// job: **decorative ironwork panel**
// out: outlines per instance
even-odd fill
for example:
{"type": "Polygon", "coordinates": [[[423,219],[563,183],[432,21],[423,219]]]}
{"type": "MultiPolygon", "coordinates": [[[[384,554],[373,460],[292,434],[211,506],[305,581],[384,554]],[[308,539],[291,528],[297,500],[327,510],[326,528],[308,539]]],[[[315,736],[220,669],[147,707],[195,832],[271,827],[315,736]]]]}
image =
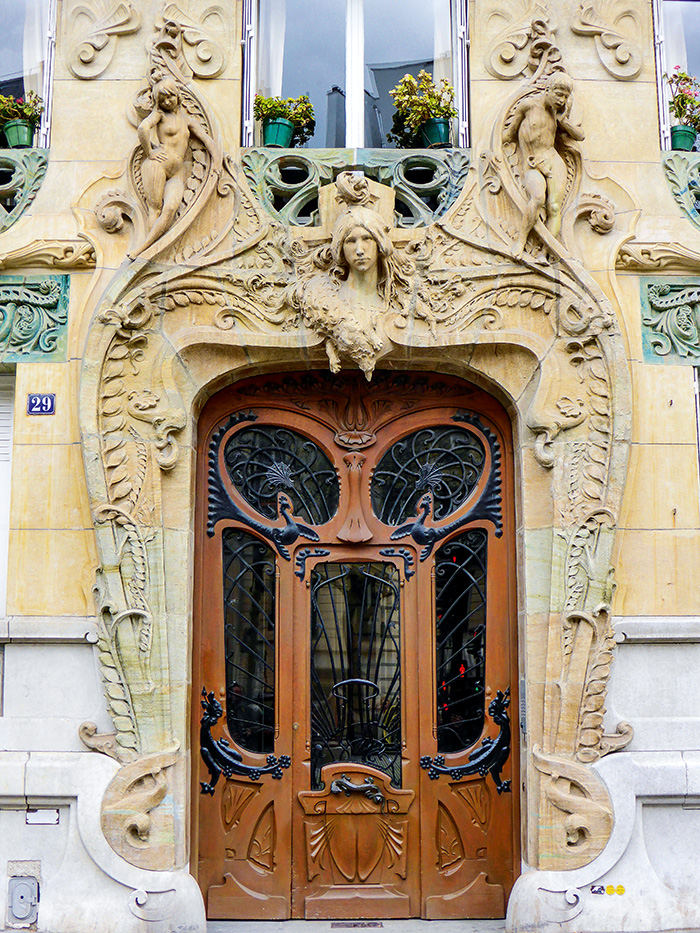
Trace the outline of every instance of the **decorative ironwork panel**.
{"type": "Polygon", "coordinates": [[[462,428],[437,426],[414,432],[392,445],[379,462],[373,474],[371,486],[371,500],[374,513],[385,524],[395,526],[416,515],[421,498],[427,491],[431,493],[434,520],[444,519],[455,511],[465,502],[476,486],[483,472],[486,459],[484,445],[476,435],[462,428]]]}
{"type": "Polygon", "coordinates": [[[311,731],[312,789],[321,789],[321,767],[332,762],[352,762],[366,764],[385,772],[395,786],[401,786],[400,630],[400,596],[398,571],[393,564],[381,562],[361,563],[323,563],[316,566],[311,575],[311,731]]]}
{"type": "Polygon", "coordinates": [[[227,722],[230,735],[239,746],[254,752],[270,752],[274,749],[276,568],[274,553],[270,547],[251,534],[237,529],[226,528],[222,534],[224,603],[224,628],[227,722]]]}
{"type": "Polygon", "coordinates": [[[313,525],[322,525],[329,521],[337,511],[339,499],[339,481],[332,463],[318,445],[308,438],[292,430],[272,425],[256,425],[245,428],[233,435],[226,444],[224,460],[231,482],[247,502],[259,513],[269,519],[276,519],[278,494],[283,491],[291,502],[293,514],[308,521],[313,525]]]}
{"type": "Polygon", "coordinates": [[[488,535],[484,529],[471,529],[444,545],[436,553],[436,643],[437,733],[438,751],[444,753],[458,752],[474,744],[482,732],[485,716],[484,702],[485,676],[487,553],[488,535]]]}

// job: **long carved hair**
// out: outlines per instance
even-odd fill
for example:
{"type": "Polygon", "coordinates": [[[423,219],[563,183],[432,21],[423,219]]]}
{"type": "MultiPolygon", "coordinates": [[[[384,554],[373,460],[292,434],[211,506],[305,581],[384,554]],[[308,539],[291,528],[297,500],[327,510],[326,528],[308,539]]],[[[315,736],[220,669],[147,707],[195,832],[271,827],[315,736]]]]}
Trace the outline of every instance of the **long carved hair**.
{"type": "Polygon", "coordinates": [[[394,299],[398,299],[400,306],[404,304],[403,299],[410,288],[410,278],[412,270],[409,263],[395,252],[389,233],[389,227],[378,212],[370,208],[358,205],[350,208],[339,215],[334,226],[330,245],[322,247],[316,254],[313,261],[316,267],[326,272],[338,285],[348,279],[349,267],[344,255],[344,244],[353,229],[359,227],[367,231],[377,244],[378,254],[378,269],[377,286],[380,297],[388,304],[394,299]]]}

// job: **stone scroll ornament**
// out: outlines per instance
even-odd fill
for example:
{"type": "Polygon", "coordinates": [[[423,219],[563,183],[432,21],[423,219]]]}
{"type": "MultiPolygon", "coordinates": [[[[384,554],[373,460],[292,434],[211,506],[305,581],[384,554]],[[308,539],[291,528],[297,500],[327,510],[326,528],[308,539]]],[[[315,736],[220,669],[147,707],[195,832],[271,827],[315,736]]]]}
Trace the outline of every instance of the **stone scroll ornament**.
{"type": "Polygon", "coordinates": [[[630,80],[638,77],[642,69],[643,55],[640,39],[641,35],[641,21],[638,6],[626,0],[582,0],[571,24],[572,31],[578,35],[592,37],[601,63],[609,73],[619,80],[630,80]]]}
{"type": "Polygon", "coordinates": [[[67,38],[67,65],[72,74],[78,79],[93,79],[99,77],[109,66],[114,56],[119,38],[137,32],[141,24],[135,4],[129,0],[93,0],[87,3],[74,0],[65,4],[64,22],[67,38]]]}

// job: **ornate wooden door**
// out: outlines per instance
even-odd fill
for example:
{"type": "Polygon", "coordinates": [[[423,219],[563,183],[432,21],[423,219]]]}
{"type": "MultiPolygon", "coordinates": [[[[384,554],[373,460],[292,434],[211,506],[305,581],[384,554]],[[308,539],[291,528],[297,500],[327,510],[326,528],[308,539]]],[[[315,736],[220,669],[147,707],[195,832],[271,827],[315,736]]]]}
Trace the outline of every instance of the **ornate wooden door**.
{"type": "Polygon", "coordinates": [[[200,420],[193,699],[194,859],[210,918],[503,917],[518,858],[517,795],[510,789],[518,751],[509,716],[510,688],[515,681],[512,454],[508,418],[492,397],[459,380],[422,374],[377,374],[372,384],[353,374],[338,378],[316,373],[252,380],[217,395],[207,405],[200,420]]]}

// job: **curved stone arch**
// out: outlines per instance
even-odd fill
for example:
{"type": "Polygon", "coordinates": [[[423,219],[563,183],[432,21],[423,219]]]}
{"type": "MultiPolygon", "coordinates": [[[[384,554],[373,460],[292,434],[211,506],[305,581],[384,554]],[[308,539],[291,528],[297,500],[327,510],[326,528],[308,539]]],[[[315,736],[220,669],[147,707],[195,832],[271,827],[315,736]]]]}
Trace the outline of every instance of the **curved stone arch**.
{"type": "MultiPolygon", "coordinates": [[[[528,731],[540,748],[528,770],[528,793],[540,818],[531,820],[531,833],[548,824],[549,867],[577,867],[601,852],[613,820],[605,790],[587,765],[612,748],[616,739],[603,736],[602,717],[605,687],[612,655],[610,556],[625,471],[629,428],[628,377],[622,344],[608,303],[589,281],[583,287],[567,269],[558,276],[511,267],[511,271],[474,289],[467,307],[432,340],[423,332],[386,328],[393,345],[379,366],[438,370],[479,382],[507,402],[516,425],[516,468],[523,484],[521,520],[522,635],[529,675],[528,731]],[[507,315],[507,326],[485,319],[478,301],[488,292],[487,307],[507,315]],[[530,361],[525,372],[508,371],[509,347],[530,361]],[[537,638],[545,656],[544,664],[535,660],[537,638]]],[[[175,268],[148,286],[136,272],[104,298],[89,329],[81,381],[81,423],[87,480],[101,562],[96,589],[100,621],[98,649],[120,760],[125,763],[187,744],[188,650],[191,598],[181,567],[191,565],[193,450],[197,414],[207,396],[228,383],[257,372],[323,367],[322,339],[301,325],[285,330],[261,307],[257,328],[249,326],[252,314],[211,283],[186,278],[175,268]],[[225,307],[237,326],[225,329],[215,317],[225,307]]],[[[546,847],[532,838],[532,851],[546,847]]]]}

